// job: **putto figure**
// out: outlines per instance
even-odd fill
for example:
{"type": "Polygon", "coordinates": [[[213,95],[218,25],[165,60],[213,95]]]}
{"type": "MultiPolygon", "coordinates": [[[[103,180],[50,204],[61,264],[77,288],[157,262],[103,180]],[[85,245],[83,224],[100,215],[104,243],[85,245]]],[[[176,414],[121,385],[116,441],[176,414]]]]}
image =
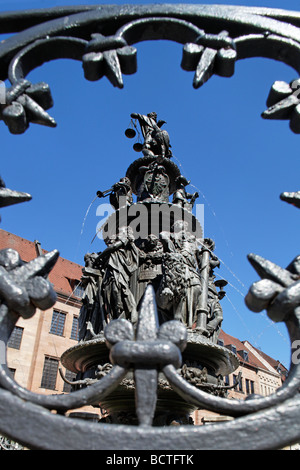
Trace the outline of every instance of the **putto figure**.
{"type": "Polygon", "coordinates": [[[105,191],[97,191],[97,197],[102,198],[109,196],[109,200],[111,205],[117,210],[119,208],[123,205],[131,205],[133,201],[131,188],[130,181],[127,177],[123,177],[109,189],[105,191]]]}
{"type": "Polygon", "coordinates": [[[174,194],[173,195],[173,204],[181,206],[181,207],[192,208],[195,202],[195,201],[199,196],[198,192],[196,192],[192,194],[187,192],[185,188],[186,186],[190,184],[190,181],[187,181],[187,179],[181,175],[176,179],[176,190],[174,194]]]}

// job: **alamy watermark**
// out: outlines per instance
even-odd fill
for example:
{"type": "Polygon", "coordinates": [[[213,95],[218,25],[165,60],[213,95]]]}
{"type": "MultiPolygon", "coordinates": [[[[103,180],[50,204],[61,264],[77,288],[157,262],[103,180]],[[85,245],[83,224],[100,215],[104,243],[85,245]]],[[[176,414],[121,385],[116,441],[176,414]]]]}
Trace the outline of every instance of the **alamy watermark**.
{"type": "Polygon", "coordinates": [[[0,340],[0,365],[5,365],[6,363],[6,346],[4,341],[2,340],[0,340]]]}
{"type": "Polygon", "coordinates": [[[0,80],[0,105],[2,104],[6,104],[6,87],[4,82],[0,80]]]}
{"type": "Polygon", "coordinates": [[[291,82],[290,87],[294,90],[296,90],[292,93],[295,97],[296,95],[296,98],[300,99],[300,84],[299,79],[298,79],[291,82]]]}
{"type": "Polygon", "coordinates": [[[204,237],[204,204],[195,204],[192,212],[188,210],[183,210],[182,207],[166,203],[156,203],[152,204],[136,203],[129,206],[126,205],[126,197],[124,201],[120,200],[120,209],[116,211],[109,203],[101,204],[97,207],[96,216],[101,218],[96,228],[97,238],[107,240],[117,234],[119,228],[124,227],[128,227],[134,239],[145,239],[150,235],[155,235],[158,239],[161,232],[172,232],[177,225],[183,224],[187,231],[199,239],[204,237]]]}
{"type": "Polygon", "coordinates": [[[300,340],[294,340],[292,344],[292,352],[291,361],[293,365],[299,365],[300,363],[300,340]]]}

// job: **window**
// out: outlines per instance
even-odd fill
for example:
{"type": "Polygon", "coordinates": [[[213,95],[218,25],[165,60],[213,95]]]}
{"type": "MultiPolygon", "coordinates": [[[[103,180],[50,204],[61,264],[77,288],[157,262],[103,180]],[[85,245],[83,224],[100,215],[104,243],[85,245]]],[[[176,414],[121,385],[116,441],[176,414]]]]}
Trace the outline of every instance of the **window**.
{"type": "Polygon", "coordinates": [[[20,349],[21,342],[23,333],[23,328],[16,326],[13,330],[10,338],[7,345],[8,347],[16,349],[20,349]]]}
{"type": "Polygon", "coordinates": [[[241,378],[239,381],[239,383],[238,381],[238,376],[234,374],[233,375],[233,384],[238,384],[238,387],[236,387],[236,391],[237,390],[241,392],[243,391],[242,380],[241,378]]]}
{"type": "Polygon", "coordinates": [[[50,329],[50,333],[53,334],[61,336],[63,336],[66,314],[61,312],[55,311],[53,311],[52,320],[50,329]]]}
{"type": "Polygon", "coordinates": [[[76,279],[68,279],[70,286],[72,290],[72,294],[78,297],[82,298],[84,294],[85,289],[83,286],[81,281],[76,279]]]}
{"type": "Polygon", "coordinates": [[[244,350],[243,351],[242,349],[241,354],[245,362],[249,362],[249,359],[248,352],[244,350]]]}
{"type": "MultiPolygon", "coordinates": [[[[72,372],[68,370],[66,370],[65,375],[65,377],[67,380],[72,382],[76,377],[76,373],[72,372]]],[[[65,382],[64,383],[63,392],[67,392],[67,393],[71,392],[71,390],[72,386],[69,384],[65,382]]]]}
{"type": "Polygon", "coordinates": [[[254,394],[254,381],[247,379],[245,379],[246,391],[247,394],[254,394]]]}
{"type": "Polygon", "coordinates": [[[231,351],[235,354],[236,354],[237,350],[236,351],[236,346],[232,344],[229,346],[231,351]]]}
{"type": "Polygon", "coordinates": [[[79,326],[78,317],[74,316],[73,319],[71,334],[70,338],[78,341],[79,330],[79,326]]]}
{"type": "Polygon", "coordinates": [[[75,285],[74,290],[73,292],[75,296],[82,298],[84,294],[84,292],[85,290],[80,281],[75,281],[75,285]]]}
{"type": "Polygon", "coordinates": [[[56,386],[56,382],[58,369],[58,365],[59,361],[57,359],[49,357],[45,357],[42,379],[41,383],[41,387],[46,389],[55,390],[56,386]]]}
{"type": "Polygon", "coordinates": [[[224,378],[224,384],[225,386],[229,386],[229,377],[227,374],[224,378]]]}
{"type": "Polygon", "coordinates": [[[222,339],[218,339],[217,344],[221,346],[224,346],[224,341],[222,339]]]}
{"type": "Polygon", "coordinates": [[[14,379],[15,377],[16,369],[12,368],[9,368],[9,372],[10,372],[12,378],[14,379]]]}

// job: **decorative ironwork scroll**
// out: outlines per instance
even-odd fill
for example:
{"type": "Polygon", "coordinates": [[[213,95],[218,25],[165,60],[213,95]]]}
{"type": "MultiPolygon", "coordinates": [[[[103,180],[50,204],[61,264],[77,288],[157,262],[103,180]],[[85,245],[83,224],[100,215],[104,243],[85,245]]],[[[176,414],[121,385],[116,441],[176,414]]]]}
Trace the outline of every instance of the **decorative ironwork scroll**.
{"type": "MultiPolygon", "coordinates": [[[[276,449],[300,440],[300,366],[292,363],[288,378],[280,389],[268,397],[251,396],[242,403],[212,395],[190,384],[176,372],[186,343],[186,330],[179,322],[170,321],[159,327],[156,316],[156,306],[152,288],[147,288],[140,310],[136,334],[127,320],[114,320],[106,327],[104,334],[110,349],[112,368],[102,379],[69,395],[46,396],[33,393],[18,385],[9,375],[4,354],[0,366],[0,433],[33,449],[183,449],[276,449]],[[198,407],[236,418],[231,421],[207,427],[199,426],[151,427],[157,397],[156,386],[158,371],[162,372],[174,390],[185,400],[198,407]],[[136,385],[136,404],[139,426],[105,425],[68,417],[65,412],[103,399],[117,387],[128,371],[133,371],[136,385]]],[[[236,60],[256,56],[270,57],[292,66],[300,73],[300,14],[268,9],[220,6],[172,5],[127,6],[113,6],[61,8],[0,15],[0,32],[15,33],[0,44],[0,78],[11,83],[1,107],[1,118],[12,133],[23,133],[31,122],[54,127],[56,123],[47,111],[53,104],[49,86],[42,82],[33,85],[25,78],[31,70],[47,61],[65,57],[81,61],[87,80],[97,80],[105,75],[117,87],[123,87],[122,74],[136,73],[137,42],[163,38],[183,44],[182,68],[195,72],[193,85],[197,89],[214,74],[229,77],[233,74],[236,60]]],[[[19,316],[27,318],[33,315],[36,308],[48,308],[56,299],[46,278],[58,255],[56,251],[24,265],[14,250],[3,250],[0,254],[0,349],[5,347],[19,316]]],[[[272,320],[286,322],[292,346],[300,340],[300,281],[299,256],[284,269],[254,255],[249,255],[249,260],[262,279],[251,287],[245,301],[252,311],[266,310],[272,320]]],[[[274,83],[270,94],[264,118],[289,119],[292,131],[300,133],[300,101],[297,96],[297,80],[291,84],[274,83]]],[[[13,202],[13,195],[1,182],[0,207],[13,202]]],[[[282,199],[299,205],[298,193],[284,193],[282,199]]],[[[20,196],[22,201],[28,199],[29,195],[20,196]]]]}
{"type": "MultiPolygon", "coordinates": [[[[10,79],[11,87],[7,90],[5,103],[1,107],[1,118],[12,133],[24,133],[30,122],[55,127],[57,122],[46,112],[53,104],[49,86],[43,82],[32,84],[25,78],[28,73],[45,62],[60,58],[71,58],[82,62],[85,78],[94,81],[106,75],[115,87],[123,88],[123,74],[134,74],[137,69],[137,50],[134,45],[144,40],[165,39],[183,44],[182,63],[183,70],[194,71],[193,87],[198,88],[214,74],[226,77],[233,76],[236,60],[259,56],[279,60],[293,67],[300,73],[300,51],[299,14],[267,9],[223,6],[187,5],[150,5],[132,6],[117,6],[81,7],[29,11],[22,13],[0,14],[0,31],[4,33],[17,33],[0,44],[0,80],[10,79]]],[[[293,132],[300,133],[300,102],[298,90],[300,81],[296,80],[289,84],[275,81],[267,101],[268,109],[262,114],[265,119],[288,119],[293,132]]]]}

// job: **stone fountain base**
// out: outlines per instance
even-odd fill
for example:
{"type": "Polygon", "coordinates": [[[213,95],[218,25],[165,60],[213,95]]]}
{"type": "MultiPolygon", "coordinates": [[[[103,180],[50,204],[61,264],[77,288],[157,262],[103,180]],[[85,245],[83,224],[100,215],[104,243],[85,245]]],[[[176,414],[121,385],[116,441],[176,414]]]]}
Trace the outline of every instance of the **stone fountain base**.
{"type": "MultiPolygon", "coordinates": [[[[215,344],[193,330],[188,330],[187,346],[182,355],[182,365],[177,371],[191,384],[198,388],[222,397],[226,396],[227,392],[223,382],[223,377],[233,372],[238,367],[239,363],[237,356],[226,348],[215,344]]],[[[109,372],[113,366],[110,361],[108,348],[104,336],[100,335],[90,340],[81,342],[64,352],[61,358],[62,365],[70,371],[76,373],[79,380],[89,379],[90,383],[99,380],[109,372]]],[[[159,373],[158,379],[157,400],[156,410],[153,425],[192,424],[190,416],[198,407],[188,403],[173,390],[163,373],[159,373]]],[[[100,403],[94,403],[93,406],[105,409],[108,414],[106,421],[116,423],[138,424],[135,412],[135,386],[133,372],[129,372],[114,391],[100,403]]],[[[83,385],[75,385],[73,390],[83,385]]]]}

